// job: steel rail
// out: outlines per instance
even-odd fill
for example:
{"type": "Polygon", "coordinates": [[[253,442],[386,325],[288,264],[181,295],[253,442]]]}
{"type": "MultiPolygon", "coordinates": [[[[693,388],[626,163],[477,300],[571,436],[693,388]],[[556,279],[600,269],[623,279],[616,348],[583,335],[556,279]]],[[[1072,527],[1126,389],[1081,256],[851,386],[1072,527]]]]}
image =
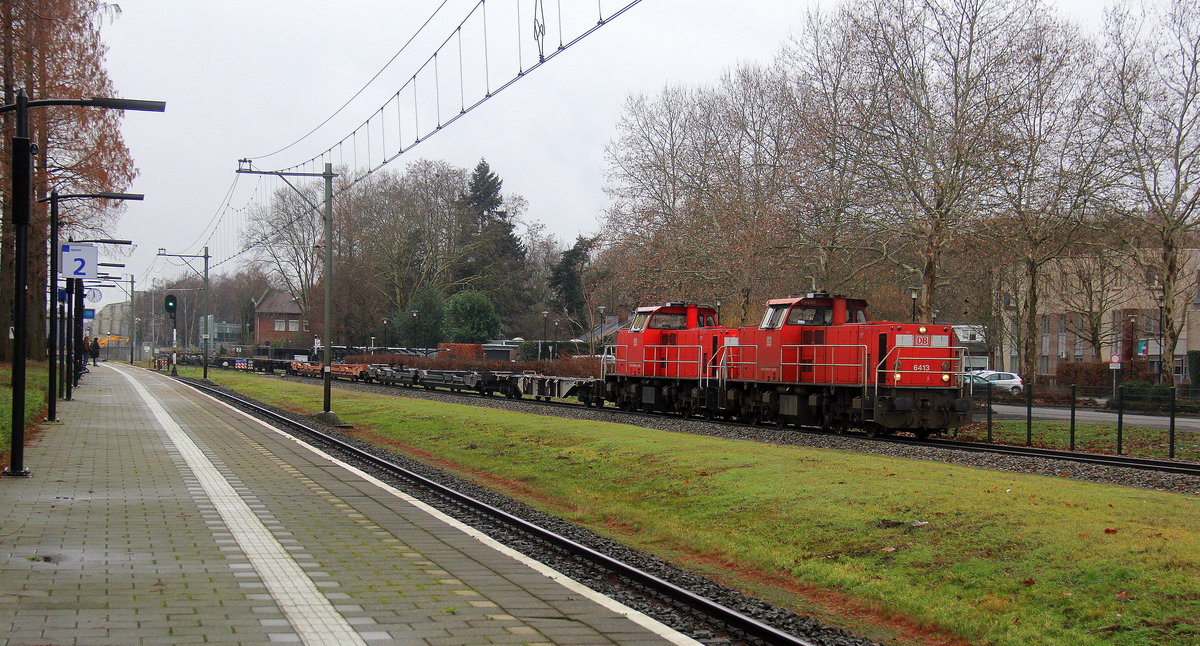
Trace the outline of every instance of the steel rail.
{"type": "Polygon", "coordinates": [[[716,602],[705,598],[632,566],[446,486],[424,477],[397,464],[362,450],[338,438],[289,418],[253,402],[198,383],[180,380],[184,384],[218,398],[232,402],[257,414],[333,445],[358,459],[414,482],[458,503],[503,522],[554,546],[598,564],[651,590],[714,618],[741,632],[770,644],[797,646],[817,646],[813,643],[777,629],[716,602]]]}

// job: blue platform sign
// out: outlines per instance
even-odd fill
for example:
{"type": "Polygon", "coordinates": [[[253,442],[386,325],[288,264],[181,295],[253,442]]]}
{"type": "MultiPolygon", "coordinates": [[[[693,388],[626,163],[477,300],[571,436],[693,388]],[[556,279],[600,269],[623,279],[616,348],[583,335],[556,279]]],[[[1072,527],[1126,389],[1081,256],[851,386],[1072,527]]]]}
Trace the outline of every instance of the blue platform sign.
{"type": "Polygon", "coordinates": [[[91,308],[84,308],[83,311],[83,319],[87,320],[95,318],[95,309],[91,308]]]}

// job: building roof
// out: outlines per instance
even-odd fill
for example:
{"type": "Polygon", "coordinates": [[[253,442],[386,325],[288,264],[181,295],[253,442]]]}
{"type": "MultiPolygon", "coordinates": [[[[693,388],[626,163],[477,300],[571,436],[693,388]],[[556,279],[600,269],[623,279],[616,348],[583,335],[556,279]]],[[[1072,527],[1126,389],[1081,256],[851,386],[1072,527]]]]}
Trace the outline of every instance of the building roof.
{"type": "Polygon", "coordinates": [[[255,310],[256,314],[264,313],[269,314],[301,314],[302,312],[297,302],[288,293],[278,290],[268,290],[256,304],[255,310]]]}

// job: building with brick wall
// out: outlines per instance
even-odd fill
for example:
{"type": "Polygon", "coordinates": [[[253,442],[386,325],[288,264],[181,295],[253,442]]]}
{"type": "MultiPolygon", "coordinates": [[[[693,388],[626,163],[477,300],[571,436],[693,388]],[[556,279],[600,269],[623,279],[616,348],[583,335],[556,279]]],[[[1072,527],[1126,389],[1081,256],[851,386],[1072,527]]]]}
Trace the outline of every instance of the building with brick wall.
{"type": "Polygon", "coordinates": [[[255,302],[255,316],[254,341],[256,345],[269,345],[285,347],[307,347],[312,345],[312,336],[309,330],[308,322],[295,299],[283,291],[271,289],[264,293],[262,297],[255,302]]]}

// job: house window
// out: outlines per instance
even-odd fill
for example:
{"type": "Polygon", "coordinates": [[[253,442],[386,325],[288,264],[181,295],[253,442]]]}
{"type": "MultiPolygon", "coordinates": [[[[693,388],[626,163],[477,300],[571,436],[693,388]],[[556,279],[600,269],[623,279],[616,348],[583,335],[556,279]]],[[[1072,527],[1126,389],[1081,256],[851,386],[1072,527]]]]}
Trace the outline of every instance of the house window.
{"type": "Polygon", "coordinates": [[[299,326],[299,319],[292,319],[288,321],[288,327],[289,331],[296,332],[294,331],[299,331],[300,327],[299,326]]]}
{"type": "Polygon", "coordinates": [[[275,331],[286,331],[286,325],[287,321],[284,319],[275,319],[274,323],[274,327],[275,331]]]}

